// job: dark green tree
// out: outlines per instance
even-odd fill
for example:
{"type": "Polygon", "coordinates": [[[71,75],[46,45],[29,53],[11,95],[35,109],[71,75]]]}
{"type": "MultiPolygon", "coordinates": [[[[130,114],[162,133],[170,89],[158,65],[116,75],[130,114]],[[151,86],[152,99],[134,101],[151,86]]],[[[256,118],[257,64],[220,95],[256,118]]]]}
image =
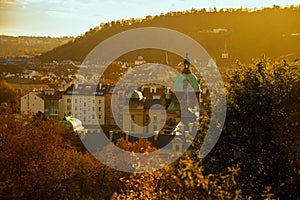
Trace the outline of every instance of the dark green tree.
{"type": "Polygon", "coordinates": [[[238,69],[231,73],[228,78],[227,91],[227,115],[224,129],[219,141],[214,149],[204,161],[206,172],[213,173],[224,170],[228,167],[235,167],[241,169],[241,175],[238,181],[242,188],[244,195],[259,198],[263,192],[267,187],[271,187],[271,191],[277,197],[285,199],[294,199],[300,196],[299,189],[299,177],[298,172],[299,168],[300,114],[299,103],[300,91],[300,81],[299,62],[273,61],[266,58],[262,58],[247,66],[238,63],[238,69]]]}

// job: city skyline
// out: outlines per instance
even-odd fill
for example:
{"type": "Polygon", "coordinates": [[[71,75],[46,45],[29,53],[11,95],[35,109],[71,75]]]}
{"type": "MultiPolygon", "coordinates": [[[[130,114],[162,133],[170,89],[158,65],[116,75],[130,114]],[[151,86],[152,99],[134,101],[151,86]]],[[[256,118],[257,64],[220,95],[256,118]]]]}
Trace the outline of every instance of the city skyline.
{"type": "Polygon", "coordinates": [[[128,0],[120,2],[116,0],[112,0],[96,1],[97,0],[83,1],[79,0],[67,1],[54,0],[50,1],[28,0],[21,1],[17,0],[0,0],[0,24],[1,30],[0,35],[23,36],[50,36],[54,37],[67,36],[77,36],[104,22],[114,21],[122,19],[139,18],[144,18],[149,15],[158,15],[172,11],[182,11],[205,8],[206,9],[215,8],[219,9],[224,8],[254,8],[259,9],[265,7],[271,7],[274,5],[278,5],[282,7],[300,4],[300,1],[285,1],[281,0],[273,1],[268,0],[263,2],[257,0],[249,2],[234,0],[229,2],[208,1],[204,2],[192,0],[182,1],[184,0],[164,1],[155,0],[150,2],[144,0],[143,4],[136,0],[128,0]]]}

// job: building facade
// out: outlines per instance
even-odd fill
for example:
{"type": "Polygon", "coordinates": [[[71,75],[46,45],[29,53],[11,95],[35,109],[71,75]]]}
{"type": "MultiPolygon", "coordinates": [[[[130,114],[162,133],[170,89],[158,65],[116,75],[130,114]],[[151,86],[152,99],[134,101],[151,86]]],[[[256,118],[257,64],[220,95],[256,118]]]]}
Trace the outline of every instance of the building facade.
{"type": "MultiPolygon", "coordinates": [[[[198,120],[200,111],[200,97],[201,91],[198,78],[191,72],[189,59],[187,54],[184,63],[182,73],[174,78],[171,89],[167,87],[157,84],[147,84],[142,86],[127,97],[123,112],[123,130],[128,132],[131,134],[152,134],[157,131],[161,134],[174,134],[174,130],[180,122],[185,129],[186,130],[182,130],[182,135],[186,131],[190,132],[189,128],[190,124],[195,122],[198,120]]],[[[205,95],[207,95],[207,89],[205,89],[205,95]]]]}
{"type": "Polygon", "coordinates": [[[59,91],[55,91],[54,89],[48,89],[46,90],[35,90],[21,97],[21,112],[24,113],[43,113],[44,117],[47,118],[59,118],[60,116],[60,104],[63,92],[59,91]]]}
{"type": "Polygon", "coordinates": [[[98,125],[105,125],[105,120],[106,112],[105,114],[106,107],[105,94],[110,90],[110,86],[101,84],[97,85],[81,84],[72,84],[64,93],[62,96],[62,111],[63,115],[72,116],[79,119],[87,130],[90,132],[96,133],[101,132],[98,125]]]}
{"type": "Polygon", "coordinates": [[[37,92],[29,92],[29,93],[21,97],[21,113],[26,113],[24,114],[32,113],[36,113],[40,112],[44,113],[45,106],[44,105],[44,99],[40,97],[39,97],[37,92]]]}

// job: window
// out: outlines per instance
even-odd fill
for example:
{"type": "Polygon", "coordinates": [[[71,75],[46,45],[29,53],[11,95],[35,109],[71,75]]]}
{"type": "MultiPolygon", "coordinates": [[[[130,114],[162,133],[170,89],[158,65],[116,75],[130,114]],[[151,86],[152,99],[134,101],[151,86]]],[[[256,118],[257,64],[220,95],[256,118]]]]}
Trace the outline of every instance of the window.
{"type": "Polygon", "coordinates": [[[86,114],[86,110],[84,110],[84,114],[86,114]]]}
{"type": "Polygon", "coordinates": [[[175,150],[176,152],[180,151],[180,147],[177,143],[175,146],[175,150]]]}
{"type": "Polygon", "coordinates": [[[95,119],[95,115],[92,115],[92,119],[95,119]]]}
{"type": "Polygon", "coordinates": [[[75,110],[77,110],[77,106],[75,106],[75,110]]]}
{"type": "Polygon", "coordinates": [[[131,124],[131,130],[133,133],[135,129],[135,125],[133,124],[131,124]]]}
{"type": "Polygon", "coordinates": [[[97,116],[99,117],[100,120],[102,116],[101,115],[97,116]]]}
{"type": "Polygon", "coordinates": [[[75,99],[75,103],[77,103],[77,99],[75,99]]]}
{"type": "Polygon", "coordinates": [[[153,119],[156,123],[157,119],[157,116],[153,116],[153,119]]]}
{"type": "Polygon", "coordinates": [[[158,130],[157,129],[157,125],[154,125],[153,128],[154,131],[158,130]]]}
{"type": "Polygon", "coordinates": [[[148,133],[149,133],[149,126],[146,126],[146,128],[145,132],[148,133]]]}
{"type": "Polygon", "coordinates": [[[71,110],[71,106],[67,106],[67,110],[71,110]]]}
{"type": "Polygon", "coordinates": [[[134,115],[131,115],[131,119],[134,121],[135,120],[134,115]]]}
{"type": "Polygon", "coordinates": [[[101,107],[99,107],[99,111],[101,111],[101,107]]]}
{"type": "Polygon", "coordinates": [[[99,100],[99,104],[103,103],[101,102],[103,101],[99,100]]]}
{"type": "Polygon", "coordinates": [[[86,106],[86,102],[84,102],[84,106],[86,106]]]}
{"type": "Polygon", "coordinates": [[[67,99],[67,103],[71,103],[71,99],[67,99]]]}

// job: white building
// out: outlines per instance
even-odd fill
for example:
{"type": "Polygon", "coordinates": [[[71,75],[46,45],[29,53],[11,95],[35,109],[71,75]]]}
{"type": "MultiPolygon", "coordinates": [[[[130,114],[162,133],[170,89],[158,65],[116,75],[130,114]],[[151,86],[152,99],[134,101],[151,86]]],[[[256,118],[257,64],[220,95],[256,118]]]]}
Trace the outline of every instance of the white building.
{"type": "Polygon", "coordinates": [[[137,65],[135,66],[145,64],[146,62],[142,56],[138,56],[137,61],[136,59],[134,64],[137,65]]]}
{"type": "Polygon", "coordinates": [[[75,84],[73,84],[66,90],[62,97],[62,113],[65,115],[71,115],[76,118],[77,118],[81,121],[85,128],[89,130],[89,132],[100,132],[99,125],[105,125],[105,94],[109,90],[109,86],[100,84],[100,85],[75,84]]]}
{"type": "Polygon", "coordinates": [[[21,112],[24,113],[36,113],[40,112],[44,114],[44,117],[49,118],[62,118],[62,114],[59,111],[61,106],[60,105],[61,101],[62,93],[61,91],[56,91],[53,89],[48,89],[46,90],[42,90],[38,91],[36,90],[25,95],[21,97],[21,112]]]}
{"type": "Polygon", "coordinates": [[[36,92],[29,92],[29,93],[21,97],[21,112],[26,114],[31,113],[36,113],[40,112],[44,113],[44,99],[40,98],[36,92]]]}

